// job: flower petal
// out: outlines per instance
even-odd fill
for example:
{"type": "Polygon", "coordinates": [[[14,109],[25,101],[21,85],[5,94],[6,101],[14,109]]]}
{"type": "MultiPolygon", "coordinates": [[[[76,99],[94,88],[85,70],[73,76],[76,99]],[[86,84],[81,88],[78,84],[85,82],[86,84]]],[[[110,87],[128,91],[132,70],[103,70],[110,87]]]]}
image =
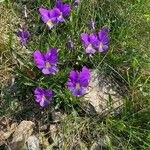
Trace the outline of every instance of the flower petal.
{"type": "Polygon", "coordinates": [[[39,87],[35,89],[34,92],[35,95],[43,95],[43,89],[39,87]]]}
{"type": "Polygon", "coordinates": [[[51,99],[52,95],[52,91],[49,89],[48,89],[44,91],[44,93],[46,97],[50,97],[51,99]]]}
{"type": "Polygon", "coordinates": [[[74,0],[74,5],[76,8],[79,4],[79,0],[74,0]]]}
{"type": "Polygon", "coordinates": [[[46,100],[44,101],[40,101],[40,106],[43,107],[47,106],[50,102],[51,101],[46,100]]]}
{"type": "Polygon", "coordinates": [[[71,38],[69,37],[67,40],[67,48],[69,49],[73,49],[74,45],[74,44],[71,38]]]}
{"type": "Polygon", "coordinates": [[[99,42],[97,36],[93,33],[92,32],[89,36],[90,42],[92,45],[92,46],[97,47],[99,42]]]}
{"type": "Polygon", "coordinates": [[[72,80],[70,81],[77,82],[78,78],[78,72],[74,71],[71,71],[69,75],[69,78],[72,80]]]}
{"type": "Polygon", "coordinates": [[[103,38],[102,37],[101,41],[104,45],[105,44],[109,43],[110,39],[111,38],[107,36],[103,38]]]}
{"type": "Polygon", "coordinates": [[[51,12],[49,10],[44,8],[40,8],[39,11],[41,16],[41,20],[42,19],[44,23],[48,23],[47,22],[50,18],[49,14],[50,15],[49,13],[51,12]]]}
{"type": "Polygon", "coordinates": [[[108,46],[107,45],[103,45],[103,47],[99,47],[98,51],[99,49],[99,52],[106,52],[108,48],[108,46]]]}
{"type": "Polygon", "coordinates": [[[27,39],[21,38],[20,41],[20,45],[22,46],[26,43],[27,39]]]}
{"type": "Polygon", "coordinates": [[[90,44],[88,38],[88,34],[86,33],[82,33],[81,36],[81,38],[83,42],[85,47],[86,47],[90,44]]]}
{"type": "Polygon", "coordinates": [[[35,101],[39,103],[42,99],[42,95],[36,95],[36,97],[35,101]]]}
{"type": "Polygon", "coordinates": [[[17,35],[20,39],[20,45],[23,46],[29,38],[29,34],[23,27],[22,29],[18,29],[17,31],[17,35]]]}
{"type": "Polygon", "coordinates": [[[44,57],[42,53],[38,50],[36,50],[33,55],[34,55],[34,60],[39,59],[44,60],[44,57]]]}
{"type": "Polygon", "coordinates": [[[62,10],[62,11],[63,16],[67,16],[71,13],[70,12],[71,9],[69,4],[64,4],[62,10]]]}
{"type": "Polygon", "coordinates": [[[60,10],[56,8],[54,8],[49,11],[50,18],[57,18],[60,14],[60,10]]]}
{"type": "Polygon", "coordinates": [[[48,74],[54,74],[57,70],[57,69],[56,65],[52,65],[50,69],[49,67],[49,71],[50,73],[48,74]]]}
{"type": "Polygon", "coordinates": [[[70,80],[69,80],[66,85],[67,85],[67,87],[71,90],[75,89],[76,84],[73,83],[75,82],[73,82],[70,80]]]}
{"type": "Polygon", "coordinates": [[[42,53],[38,50],[36,51],[35,51],[33,55],[34,55],[34,61],[39,69],[42,69],[45,65],[45,59],[42,53]]]}
{"type": "Polygon", "coordinates": [[[93,54],[97,51],[93,48],[89,48],[88,46],[85,50],[86,53],[89,54],[93,54]]]}
{"type": "Polygon", "coordinates": [[[49,68],[43,68],[42,71],[43,74],[48,75],[46,74],[51,74],[51,72],[49,68]]]}
{"type": "Polygon", "coordinates": [[[56,48],[53,48],[49,49],[47,53],[45,55],[46,60],[47,60],[52,64],[56,64],[58,60],[57,57],[57,49],[56,48]]]}
{"type": "Polygon", "coordinates": [[[91,19],[89,23],[89,27],[92,29],[95,29],[95,27],[93,19],[91,19]]]}
{"type": "Polygon", "coordinates": [[[23,31],[23,37],[27,40],[29,37],[29,33],[27,31],[23,31]]]}
{"type": "Polygon", "coordinates": [[[82,70],[79,75],[79,82],[81,86],[86,87],[87,87],[90,79],[90,72],[88,68],[84,66],[82,69],[82,70]]]}
{"type": "Polygon", "coordinates": [[[61,14],[57,19],[59,20],[57,21],[64,22],[65,20],[61,14]]]}
{"type": "Polygon", "coordinates": [[[40,59],[36,59],[35,62],[36,62],[36,66],[40,69],[44,68],[45,66],[45,61],[40,59]]]}
{"type": "Polygon", "coordinates": [[[72,92],[73,95],[76,96],[81,96],[85,94],[85,90],[81,88],[82,89],[74,89],[72,92]]]}
{"type": "Polygon", "coordinates": [[[63,4],[61,0],[57,0],[55,6],[57,8],[61,11],[63,8],[63,4]]]}
{"type": "Polygon", "coordinates": [[[22,32],[19,28],[17,31],[17,35],[18,37],[22,37],[22,32]]]}
{"type": "Polygon", "coordinates": [[[111,30],[107,28],[104,28],[98,32],[98,37],[101,42],[104,38],[108,37],[108,32],[111,30]]]}

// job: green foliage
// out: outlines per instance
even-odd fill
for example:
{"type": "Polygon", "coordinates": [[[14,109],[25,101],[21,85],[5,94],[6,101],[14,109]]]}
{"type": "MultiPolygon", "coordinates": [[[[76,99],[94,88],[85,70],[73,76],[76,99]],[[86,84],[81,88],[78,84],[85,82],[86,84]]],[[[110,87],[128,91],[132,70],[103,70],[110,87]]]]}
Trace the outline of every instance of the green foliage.
{"type": "MultiPolygon", "coordinates": [[[[94,141],[101,137],[105,137],[107,145],[111,149],[116,145],[119,149],[128,150],[141,149],[146,150],[150,149],[150,127],[149,123],[150,119],[149,114],[150,114],[149,101],[150,97],[149,93],[150,83],[149,71],[150,61],[149,57],[150,55],[149,49],[150,45],[149,30],[150,24],[149,15],[148,0],[82,0],[77,9],[73,7],[73,1],[65,0],[71,3],[72,7],[71,15],[63,25],[61,23],[49,31],[44,23],[40,19],[38,12],[39,7],[43,6],[51,9],[54,5],[54,1],[51,2],[39,0],[33,1],[28,1],[26,4],[28,12],[28,17],[26,20],[23,14],[22,15],[24,2],[20,0],[6,0],[5,3],[7,8],[9,8],[11,13],[15,15],[26,23],[26,27],[31,34],[30,40],[26,43],[26,49],[18,48],[18,44],[14,49],[13,43],[15,43],[14,32],[19,27],[15,25],[13,30],[11,29],[8,43],[5,45],[0,42],[0,47],[5,47],[1,49],[8,49],[9,55],[12,59],[13,63],[15,62],[15,69],[12,69],[16,79],[14,85],[15,89],[13,94],[9,91],[3,89],[3,98],[2,109],[0,111],[0,115],[7,114],[22,109],[26,110],[29,106],[30,111],[38,107],[34,100],[33,91],[35,87],[40,86],[44,88],[49,88],[53,89],[54,94],[52,107],[55,109],[62,109],[69,114],[62,124],[62,129],[61,131],[64,135],[64,146],[69,149],[70,147],[70,143],[74,136],[78,135],[81,140],[85,142],[88,147],[90,147],[94,141]],[[68,74],[71,69],[80,69],[82,65],[85,65],[92,69],[97,69],[105,73],[106,75],[111,77],[122,86],[123,89],[127,89],[127,93],[124,99],[124,107],[122,113],[115,118],[97,116],[93,118],[85,117],[79,107],[80,99],[72,96],[65,86],[68,74]],[[80,36],[82,32],[90,33],[91,31],[88,26],[89,21],[92,17],[95,22],[96,30],[97,31],[102,27],[106,26],[111,28],[111,41],[108,53],[102,54],[97,53],[91,58],[86,55],[80,39],[80,36]],[[45,53],[47,49],[53,47],[59,48],[59,58],[58,71],[56,75],[44,76],[42,75],[41,71],[36,68],[32,58],[32,55],[35,50],[40,50],[45,53]],[[68,50],[66,46],[66,41],[68,36],[72,37],[74,43],[74,47],[73,51],[68,50]]],[[[3,57],[7,60],[9,57],[3,57]]],[[[50,106],[47,110],[51,110],[50,106]]]]}

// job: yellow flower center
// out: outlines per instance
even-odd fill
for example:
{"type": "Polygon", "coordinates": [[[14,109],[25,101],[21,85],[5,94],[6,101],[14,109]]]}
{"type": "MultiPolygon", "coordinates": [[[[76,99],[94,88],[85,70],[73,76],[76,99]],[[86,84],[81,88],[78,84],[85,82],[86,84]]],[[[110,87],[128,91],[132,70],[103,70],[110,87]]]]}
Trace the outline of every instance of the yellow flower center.
{"type": "Polygon", "coordinates": [[[46,98],[43,94],[42,99],[43,102],[44,100],[45,102],[46,98]]]}
{"type": "Polygon", "coordinates": [[[51,20],[48,20],[47,23],[48,26],[52,26],[53,24],[51,20]]]}
{"type": "Polygon", "coordinates": [[[61,18],[63,15],[61,11],[60,14],[61,18]]]}
{"type": "Polygon", "coordinates": [[[52,65],[48,62],[46,62],[45,66],[47,67],[45,68],[50,68],[51,66],[52,65]]]}
{"type": "Polygon", "coordinates": [[[76,89],[80,89],[80,84],[78,82],[76,85],[76,89]]]}
{"type": "Polygon", "coordinates": [[[90,43],[87,48],[92,48],[92,45],[90,43]]]}
{"type": "Polygon", "coordinates": [[[103,44],[102,41],[99,45],[99,48],[102,49],[103,48],[103,44]]]}

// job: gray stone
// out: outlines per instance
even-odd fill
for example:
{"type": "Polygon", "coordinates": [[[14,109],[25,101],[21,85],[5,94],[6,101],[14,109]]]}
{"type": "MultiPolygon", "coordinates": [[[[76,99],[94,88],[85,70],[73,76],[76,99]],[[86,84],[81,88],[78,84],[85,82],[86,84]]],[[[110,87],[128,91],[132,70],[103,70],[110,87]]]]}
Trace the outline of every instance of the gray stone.
{"type": "Polygon", "coordinates": [[[28,150],[40,150],[40,147],[39,140],[36,136],[32,135],[34,136],[30,136],[27,141],[27,144],[28,150]]]}
{"type": "Polygon", "coordinates": [[[54,141],[57,135],[58,129],[56,124],[50,124],[50,129],[49,127],[51,137],[53,140],[54,141]]]}
{"type": "Polygon", "coordinates": [[[89,88],[87,90],[87,95],[86,93],[83,99],[83,103],[82,105],[86,112],[92,115],[96,113],[102,114],[105,113],[109,113],[113,111],[115,112],[116,111],[120,110],[121,107],[123,103],[121,95],[118,92],[118,90],[119,86],[110,79],[106,77],[103,75],[99,75],[97,71],[95,70],[91,72],[91,76],[92,76],[89,84],[89,88]],[[91,105],[93,106],[90,106],[91,105]]]}
{"type": "Polygon", "coordinates": [[[98,141],[94,142],[90,149],[91,150],[108,150],[108,147],[104,138],[100,138],[98,141]]]}
{"type": "Polygon", "coordinates": [[[85,143],[81,141],[79,142],[80,148],[82,150],[88,150],[88,149],[85,143]]]}
{"type": "Polygon", "coordinates": [[[18,126],[13,135],[12,136],[12,140],[10,144],[10,148],[13,150],[22,150],[26,149],[25,146],[25,144],[27,140],[31,135],[33,131],[34,123],[30,121],[22,121],[18,126]]]}
{"type": "Polygon", "coordinates": [[[63,114],[63,113],[59,111],[55,111],[51,113],[52,117],[53,124],[54,123],[59,123],[66,115],[67,114],[63,114]]]}
{"type": "Polygon", "coordinates": [[[11,138],[11,136],[16,129],[16,128],[18,124],[16,123],[11,123],[11,120],[10,119],[5,117],[1,117],[0,120],[0,146],[5,144],[7,140],[8,142],[11,138]]]}

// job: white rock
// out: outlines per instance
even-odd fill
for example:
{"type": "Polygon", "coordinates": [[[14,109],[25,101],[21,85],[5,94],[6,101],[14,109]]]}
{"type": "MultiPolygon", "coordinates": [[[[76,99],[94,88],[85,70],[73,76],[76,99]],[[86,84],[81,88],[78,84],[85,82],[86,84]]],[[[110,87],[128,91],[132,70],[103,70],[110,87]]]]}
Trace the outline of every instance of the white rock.
{"type": "Polygon", "coordinates": [[[12,137],[12,142],[10,144],[10,148],[13,150],[23,150],[26,142],[27,140],[31,135],[33,131],[33,129],[34,123],[30,121],[22,121],[18,126],[14,133],[12,137]]]}
{"type": "Polygon", "coordinates": [[[90,114],[94,114],[96,112],[102,114],[100,113],[105,113],[112,112],[112,110],[116,110],[122,106],[123,102],[122,103],[122,98],[115,88],[117,87],[117,84],[113,85],[113,82],[109,79],[107,78],[103,75],[99,75],[97,71],[95,70],[91,72],[91,79],[89,85],[89,89],[88,87],[87,94],[84,96],[83,101],[83,105],[82,105],[85,110],[86,111],[90,114]]]}
{"type": "Polygon", "coordinates": [[[34,136],[30,136],[27,141],[27,144],[28,150],[40,150],[40,147],[39,140],[36,136],[32,135],[34,136]]]}
{"type": "Polygon", "coordinates": [[[54,111],[50,114],[52,115],[52,119],[53,123],[58,123],[67,115],[62,113],[63,112],[58,111],[54,111]]]}

